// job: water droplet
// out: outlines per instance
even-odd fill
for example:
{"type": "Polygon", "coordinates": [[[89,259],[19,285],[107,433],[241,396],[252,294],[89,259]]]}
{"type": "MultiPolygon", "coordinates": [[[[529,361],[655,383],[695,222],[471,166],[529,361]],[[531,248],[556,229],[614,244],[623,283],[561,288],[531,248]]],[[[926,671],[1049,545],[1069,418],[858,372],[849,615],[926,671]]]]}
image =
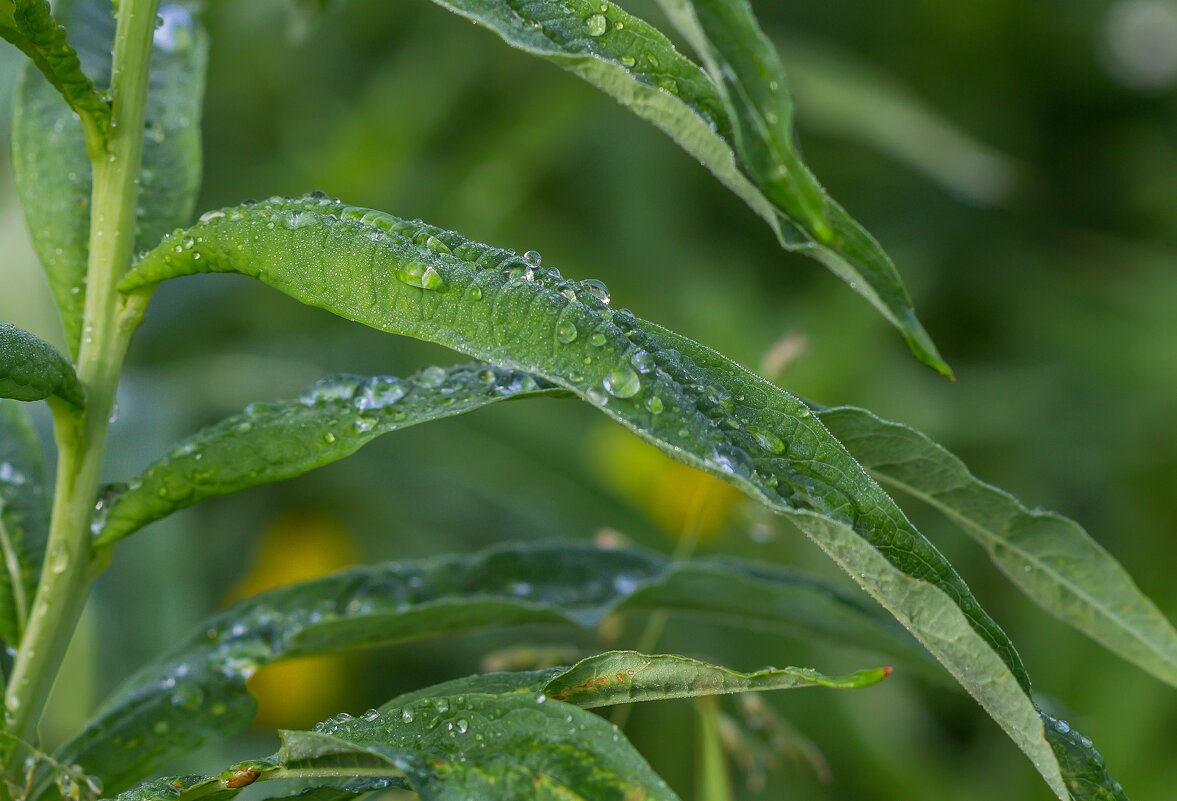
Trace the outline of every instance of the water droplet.
{"type": "Polygon", "coordinates": [[[581,286],[584,290],[604,304],[609,304],[611,298],[609,290],[605,283],[597,279],[587,279],[581,282],[581,286]]]}
{"type": "Polygon", "coordinates": [[[597,387],[591,387],[586,392],[586,398],[592,403],[599,406],[604,406],[608,403],[609,397],[605,391],[597,387]]]}
{"type": "Polygon", "coordinates": [[[425,242],[427,248],[436,252],[444,253],[448,254],[452,252],[448,245],[447,245],[441,240],[434,236],[430,235],[425,242]]]}
{"type": "Polygon", "coordinates": [[[370,722],[374,721],[378,719],[380,715],[379,711],[375,709],[369,709],[364,713],[363,718],[366,721],[370,722]]]}
{"type": "Polygon", "coordinates": [[[406,723],[412,723],[414,720],[414,716],[411,710],[407,707],[402,710],[401,716],[402,720],[406,723]]]}
{"type": "Polygon", "coordinates": [[[192,47],[194,42],[195,23],[191,14],[188,9],[180,5],[168,5],[160,7],[156,23],[156,29],[153,34],[153,43],[156,48],[164,52],[174,52],[192,47]]]}
{"type": "Polygon", "coordinates": [[[620,366],[609,371],[603,379],[603,385],[606,391],[611,395],[618,398],[630,398],[637,394],[641,388],[640,378],[631,368],[620,366]]]}
{"type": "Polygon", "coordinates": [[[203,691],[198,687],[189,685],[181,685],[170,697],[171,704],[189,710],[194,710],[198,708],[204,699],[203,691]]]}
{"type": "Polygon", "coordinates": [[[350,400],[357,389],[364,381],[360,376],[345,374],[340,374],[319,380],[306,389],[300,397],[300,402],[306,405],[313,405],[338,400],[350,400]]]}
{"type": "Polygon", "coordinates": [[[664,409],[663,401],[655,395],[651,395],[646,401],[645,405],[648,411],[656,415],[661,414],[664,409]]]}
{"type": "Polygon", "coordinates": [[[447,377],[447,373],[445,369],[437,366],[430,366],[423,369],[417,374],[413,378],[414,383],[427,388],[436,388],[445,383],[447,377]]]}
{"type": "Polygon", "coordinates": [[[471,299],[475,301],[481,301],[483,294],[481,288],[477,286],[473,286],[469,289],[468,294],[471,299]]]}
{"type": "Polygon", "coordinates": [[[603,333],[598,332],[591,335],[589,339],[590,344],[595,347],[601,347],[605,345],[607,340],[603,333]]]}
{"type": "Polygon", "coordinates": [[[323,441],[327,444],[333,444],[336,440],[336,435],[330,432],[326,432],[323,437],[323,441]]]}
{"type": "Polygon", "coordinates": [[[426,290],[440,290],[446,287],[445,281],[432,265],[426,265],[414,262],[410,262],[397,269],[396,276],[402,283],[426,290]]]}
{"type": "Polygon", "coordinates": [[[542,256],[538,251],[532,250],[528,250],[523,255],[523,259],[533,265],[537,266],[541,264],[542,260],[542,256]]]}
{"type": "Polygon", "coordinates": [[[557,324],[555,335],[557,340],[564,344],[568,344],[576,340],[578,333],[576,326],[571,321],[563,320],[557,324]]]}
{"type": "Polygon", "coordinates": [[[455,724],[455,728],[458,734],[465,734],[469,728],[469,724],[467,720],[463,719],[459,719],[455,724]]]}
{"type": "Polygon", "coordinates": [[[628,56],[625,56],[620,59],[621,64],[626,67],[632,67],[636,64],[636,60],[632,57],[628,56]]]}
{"type": "Polygon", "coordinates": [[[401,400],[409,392],[409,385],[402,378],[377,376],[364,381],[355,392],[353,403],[356,408],[362,410],[376,410],[385,408],[401,400]]]}
{"type": "Polygon", "coordinates": [[[604,34],[608,27],[608,19],[602,14],[593,14],[585,20],[586,33],[593,37],[598,37],[604,34]]]}
{"type": "Polygon", "coordinates": [[[650,373],[655,367],[655,361],[653,357],[649,352],[641,350],[637,350],[630,356],[630,362],[639,373],[644,374],[650,373]]]}
{"type": "Polygon", "coordinates": [[[213,220],[225,217],[225,212],[218,210],[210,211],[200,216],[199,221],[201,223],[207,223],[213,220]]]}

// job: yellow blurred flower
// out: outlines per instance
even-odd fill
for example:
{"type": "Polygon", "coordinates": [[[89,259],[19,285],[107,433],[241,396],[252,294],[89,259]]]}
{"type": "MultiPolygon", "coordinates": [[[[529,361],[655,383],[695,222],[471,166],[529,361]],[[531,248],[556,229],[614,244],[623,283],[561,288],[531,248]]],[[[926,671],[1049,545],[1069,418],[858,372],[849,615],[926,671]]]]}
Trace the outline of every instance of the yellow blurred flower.
{"type": "MultiPolygon", "coordinates": [[[[352,539],[339,521],[318,509],[294,509],[279,514],[263,534],[253,556],[251,570],[227,596],[226,603],[231,603],[270,589],[322,576],[355,563],[358,556],[352,539]]],[[[254,724],[266,728],[307,726],[338,712],[348,699],[347,658],[335,655],[290,660],[262,667],[249,679],[248,688],[258,698],[259,710],[254,724]]]]}

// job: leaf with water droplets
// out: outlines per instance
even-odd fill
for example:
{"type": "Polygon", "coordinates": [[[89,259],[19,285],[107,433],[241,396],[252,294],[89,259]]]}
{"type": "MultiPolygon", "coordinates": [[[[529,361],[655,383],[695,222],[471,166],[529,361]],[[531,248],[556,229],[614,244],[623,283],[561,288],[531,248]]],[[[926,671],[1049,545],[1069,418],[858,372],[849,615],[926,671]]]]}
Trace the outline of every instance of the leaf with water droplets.
{"type": "Polygon", "coordinates": [[[40,571],[49,524],[49,509],[41,447],[24,405],[8,399],[0,399],[0,546],[3,562],[0,566],[0,635],[6,644],[13,647],[17,646],[30,608],[40,571]]]}
{"type": "MultiPolygon", "coordinates": [[[[730,38],[710,24],[707,32],[729,47],[721,54],[739,85],[731,86],[709,43],[697,34],[688,37],[702,48],[713,77],[679,52],[659,30],[612,3],[593,0],[434,0],[437,4],[489,28],[510,45],[547,60],[583,78],[665,132],[769,224],[783,247],[813,256],[872,303],[903,335],[919,360],[947,376],[952,374],[919,322],[899,274],[881,246],[828,195],[804,165],[793,142],[791,104],[777,56],[748,13],[739,15],[739,27],[730,38]],[[751,69],[743,58],[757,59],[751,69]],[[750,92],[758,104],[753,106],[745,92],[750,92]],[[719,88],[711,81],[719,74],[719,88]]],[[[662,3],[673,13],[682,3],[662,3]]]]}
{"type": "Polygon", "coordinates": [[[984,546],[1009,579],[1043,608],[1164,681],[1177,686],[1177,632],[1161,611],[1141,592],[1121,565],[1074,521],[1052,512],[1029,509],[1013,496],[974,477],[958,458],[917,430],[881,418],[866,410],[850,407],[822,409],[819,417],[853,454],[879,480],[937,508],[984,546]]]}
{"type": "Polygon", "coordinates": [[[782,234],[788,245],[811,255],[852,286],[901,331],[914,355],[923,363],[946,376],[953,375],[915,315],[912,303],[893,263],[876,240],[828,195],[802,160],[795,142],[793,123],[794,110],[781,61],[772,43],[762,32],[747,0],[659,0],[660,5],[702,58],[727,111],[732,129],[731,139],[743,171],[782,216],[788,231],[782,234]]]}
{"type": "Polygon", "coordinates": [[[33,335],[8,323],[0,323],[0,398],[10,398],[21,401],[33,401],[57,397],[78,408],[84,406],[84,392],[71,364],[51,346],[33,335]]]}
{"type": "MultiPolygon", "coordinates": [[[[15,93],[12,139],[14,176],[34,248],[46,274],[62,319],[69,347],[75,355],[81,341],[90,217],[91,167],[81,126],[49,85],[29,69],[22,71],[15,93]]],[[[136,219],[136,249],[153,247],[165,233],[191,220],[201,171],[199,124],[208,39],[188,6],[165,2],[159,9],[161,23],[154,33],[155,45],[152,56],[136,219]]],[[[108,84],[115,23],[108,0],[70,0],[57,4],[59,13],[70,25],[69,36],[87,73],[101,86],[108,84]]]]}
{"type": "Polygon", "coordinates": [[[245,726],[254,713],[254,702],[245,689],[246,678],[260,666],[295,657],[471,630],[547,622],[592,627],[615,611],[654,609],[733,623],[741,629],[822,637],[882,652],[919,671],[927,659],[903,631],[879,611],[811,576],[733,560],[707,559],[677,562],[644,550],[596,548],[588,544],[559,542],[499,547],[468,556],[441,557],[422,562],[357,567],[326,577],[269,591],[235,605],[207,621],[157,662],[143,669],[106,703],[81,735],[55,755],[60,763],[81,765],[116,792],[170,757],[245,726]]]}
{"type": "Polygon", "coordinates": [[[523,278],[515,269],[526,262],[511,252],[473,242],[451,231],[314,196],[302,199],[274,199],[239,209],[168,239],[140,262],[119,287],[125,292],[150,292],[160,280],[202,272],[234,272],[253,276],[295,298],[384,331],[431,341],[491,363],[530,372],[591,402],[622,425],[674,457],[716,475],[798,525],[931,651],[1027,754],[1061,798],[1065,792],[1058,762],[1048,748],[1025,670],[1009,638],[981,606],[955,570],[799,399],[703,346],[611,306],[554,270],[536,266],[523,278]],[[445,292],[407,286],[395,274],[406,263],[430,264],[446,283],[445,292]],[[637,355],[648,354],[656,367],[639,376],[635,391],[610,391],[617,370],[630,370],[637,355]],[[557,335],[560,322],[570,321],[586,335],[566,344],[557,335]],[[451,253],[439,253],[424,245],[429,236],[444,242],[451,253]],[[174,253],[174,240],[194,239],[195,247],[174,253]],[[292,228],[290,221],[310,213],[316,223],[292,228]],[[655,397],[663,404],[657,413],[649,402],[655,397]]]}
{"type": "Polygon", "coordinates": [[[228,418],[183,440],[142,474],[105,497],[92,525],[96,546],[108,545],[152,522],[201,500],[296,476],[350,455],[375,437],[427,421],[462,414],[499,401],[528,396],[552,386],[527,374],[483,365],[465,365],[447,369],[428,367],[407,380],[394,377],[341,375],[315,383],[300,399],[251,405],[245,412],[228,418]]]}
{"type": "Polygon", "coordinates": [[[48,0],[0,0],[0,35],[23,51],[52,87],[66,102],[70,110],[77,115],[95,152],[105,145],[110,133],[111,119],[110,108],[97,91],[91,79],[83,70],[77,54],[67,41],[66,30],[54,18],[48,0]]]}
{"type": "Polygon", "coordinates": [[[892,672],[890,668],[869,669],[843,676],[826,676],[807,668],[764,668],[747,674],[682,656],[668,654],[648,655],[632,651],[613,651],[589,657],[551,678],[543,687],[543,692],[550,698],[589,708],[644,701],[809,687],[850,689],[868,687],[881,681],[892,672]]]}

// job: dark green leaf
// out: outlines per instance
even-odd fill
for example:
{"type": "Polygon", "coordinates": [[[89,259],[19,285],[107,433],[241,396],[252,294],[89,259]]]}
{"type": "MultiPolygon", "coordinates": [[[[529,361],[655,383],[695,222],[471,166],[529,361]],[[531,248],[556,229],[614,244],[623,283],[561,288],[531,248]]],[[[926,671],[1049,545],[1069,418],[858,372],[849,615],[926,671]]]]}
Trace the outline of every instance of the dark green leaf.
{"type": "Polygon", "coordinates": [[[1070,727],[1066,722],[1042,713],[1047,739],[1060,765],[1073,801],[1128,801],[1121,786],[1106,770],[1102,756],[1094,747],[1091,740],[1070,727]]]}
{"type": "Polygon", "coordinates": [[[428,367],[407,380],[394,377],[337,376],[314,384],[300,399],[275,403],[259,403],[179,443],[171,453],[153,464],[122,493],[115,489],[107,493],[95,522],[96,545],[107,545],[166,515],[209,497],[228,494],[253,486],[286,479],[347,456],[378,436],[426,421],[459,414],[502,400],[543,391],[545,386],[527,374],[479,365],[444,368],[428,367]]]}
{"type": "Polygon", "coordinates": [[[1177,687],[1177,632],[1157,607],[1138,588],[1121,565],[1074,521],[1048,511],[1029,509],[1011,495],[974,477],[958,458],[916,430],[851,406],[821,410],[820,419],[881,482],[899,489],[939,509],[987,549],[995,562],[1017,586],[1046,610],[1165,681],[1177,687]]]}
{"type": "Polygon", "coordinates": [[[18,645],[34,594],[42,563],[49,522],[49,508],[41,447],[24,405],[11,400],[0,399],[0,546],[3,562],[0,566],[0,637],[11,647],[18,645]]]}
{"type": "Polygon", "coordinates": [[[0,322],[0,398],[10,398],[22,401],[34,401],[56,396],[79,408],[84,405],[84,392],[71,364],[51,346],[29,333],[10,324],[0,322]]]}
{"type": "Polygon", "coordinates": [[[109,135],[111,123],[109,106],[99,94],[92,81],[83,70],[77,54],[68,42],[65,29],[54,19],[48,0],[0,0],[0,37],[6,39],[25,52],[50,85],[66,100],[69,108],[78,115],[95,154],[100,153],[109,135]]]}
{"type": "Polygon", "coordinates": [[[82,734],[56,756],[61,763],[78,765],[101,778],[109,791],[124,788],[171,755],[191,750],[207,740],[242,728],[254,714],[254,702],[245,689],[245,679],[258,667],[288,658],[490,627],[542,622],[594,626],[613,611],[662,609],[694,616],[710,616],[746,627],[805,632],[892,654],[918,666],[920,658],[906,634],[883,615],[814,578],[732,560],[704,559],[683,563],[641,550],[602,550],[579,542],[499,547],[476,555],[439,558],[426,562],[357,567],[334,575],[266,592],[235,605],[207,621],[158,662],[144,669],[107,703],[82,734]]]}
{"type": "Polygon", "coordinates": [[[494,364],[529,372],[573,392],[673,457],[717,475],[796,524],[919,639],[1028,755],[1060,797],[1066,795],[1059,767],[1043,736],[1043,725],[1029,694],[1029,680],[1012,644],[949,564],[800,400],[711,350],[608,305],[607,291],[595,282],[568,282],[555,270],[434,227],[313,195],[295,200],[278,198],[221,212],[192,229],[169,236],[122,281],[121,290],[150,292],[160,280],[202,272],[234,272],[253,276],[299,300],[385,331],[435,342],[494,364]]]}
{"type": "MultiPolygon", "coordinates": [[[[784,248],[804,252],[821,262],[877,307],[903,334],[916,357],[945,375],[952,375],[916,316],[897,270],[877,242],[826,194],[801,160],[792,140],[792,110],[778,59],[747,9],[731,22],[739,25],[730,42],[722,30],[708,30],[709,35],[719,35],[740,85],[733,87],[721,79],[719,89],[694,62],[680,54],[660,31],[612,3],[589,0],[521,0],[433,0],[440,5],[489,28],[510,45],[543,58],[585,79],[664,131],[769,223],[784,248]],[[750,107],[752,100],[768,99],[765,106],[750,107]],[[736,55],[754,59],[751,66],[736,55]]],[[[715,68],[715,52],[699,34],[690,36],[715,68]]]]}
{"type": "MultiPolygon", "coordinates": [[[[14,176],[36,253],[46,272],[59,309],[70,348],[76,354],[81,339],[90,216],[91,168],[81,127],[45,82],[26,68],[16,90],[13,126],[14,176]]],[[[155,245],[166,232],[191,221],[201,167],[199,126],[208,39],[187,6],[165,3],[159,10],[162,23],[156,31],[151,70],[136,227],[136,247],[143,250],[155,245]]],[[[74,0],[61,4],[70,28],[70,37],[87,72],[103,86],[109,82],[114,24],[109,0],[74,0]]]]}
{"type": "Polygon", "coordinates": [[[732,138],[743,171],[795,228],[795,248],[805,250],[850,284],[901,331],[918,360],[951,378],[951,372],[915,315],[911,300],[893,264],[876,240],[827,194],[801,159],[794,140],[792,100],[787,89],[784,71],[774,45],[762,32],[746,0],[658,0],[661,6],[700,55],[725,104],[732,126],[732,138]]]}

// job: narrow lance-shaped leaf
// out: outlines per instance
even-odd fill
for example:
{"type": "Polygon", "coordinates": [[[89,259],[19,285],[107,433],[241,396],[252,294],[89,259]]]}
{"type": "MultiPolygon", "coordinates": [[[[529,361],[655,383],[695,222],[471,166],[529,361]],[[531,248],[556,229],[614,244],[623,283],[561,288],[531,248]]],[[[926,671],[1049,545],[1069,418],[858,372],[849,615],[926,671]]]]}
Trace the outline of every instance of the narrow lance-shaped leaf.
{"type": "MultiPolygon", "coordinates": [[[[820,261],[871,302],[901,331],[917,358],[947,376],[952,374],[917,319],[898,272],[879,244],[827,195],[800,159],[792,140],[791,105],[775,53],[751,20],[753,40],[740,44],[757,48],[758,57],[774,59],[756,87],[771,85],[775,126],[751,125],[744,92],[720,91],[700,67],[679,52],[659,30],[612,3],[589,0],[523,0],[434,0],[437,4],[489,28],[510,45],[548,60],[588,81],[664,131],[768,223],[784,248],[804,252],[820,261]]],[[[746,82],[757,76],[740,75],[746,82]]]]}
{"type": "Polygon", "coordinates": [[[139,672],[107,703],[81,735],[55,755],[62,764],[77,764],[102,779],[108,791],[121,790],[170,757],[246,726],[256,706],[244,687],[247,677],[258,667],[288,658],[493,627],[540,623],[594,626],[613,612],[656,609],[780,633],[803,633],[886,653],[917,669],[923,664],[908,635],[879,611],[813,577],[733,560],[706,559],[678,562],[647,551],[600,549],[584,543],[561,542],[497,547],[474,555],[437,558],[422,562],[358,567],[327,577],[273,590],[239,603],[201,624],[170,653],[139,672]]]}
{"type": "MultiPolygon", "coordinates": [[[[79,118],[92,153],[100,154],[110,134],[110,108],[97,91],[92,81],[83,70],[77,54],[67,41],[66,30],[54,19],[48,0],[0,0],[0,38],[6,39],[26,53],[39,71],[79,118]]],[[[60,98],[54,98],[60,106],[60,98]]]]}
{"type": "MultiPolygon", "coordinates": [[[[620,703],[811,686],[854,688],[870,686],[888,675],[886,669],[863,671],[845,677],[827,677],[808,669],[790,668],[741,673],[685,657],[621,651],[591,656],[574,666],[512,674],[488,674],[455,680],[400,696],[356,719],[343,713],[307,732],[282,732],[282,748],[273,759],[239,764],[178,794],[181,799],[240,789],[261,780],[305,778],[305,786],[345,787],[356,778],[395,780],[403,775],[422,799],[523,799],[676,799],[613,725],[581,710],[620,703]]],[[[127,801],[177,797],[153,783],[119,796],[127,801]]]]}
{"type": "Polygon", "coordinates": [[[10,324],[0,322],[0,398],[10,398],[21,401],[33,401],[57,397],[78,408],[84,406],[84,392],[71,364],[51,346],[33,335],[10,324]]]}
{"type": "MultiPolygon", "coordinates": [[[[14,176],[34,248],[47,275],[72,352],[76,354],[81,340],[90,219],[91,167],[81,126],[49,85],[27,68],[20,76],[14,99],[13,136],[14,176]]],[[[191,221],[201,168],[199,124],[208,39],[187,6],[166,2],[158,9],[161,22],[154,35],[136,223],[136,248],[151,248],[166,232],[191,221]]],[[[101,85],[108,85],[115,24],[109,0],[70,0],[59,4],[59,10],[70,25],[69,35],[87,72],[101,85]]]]}
{"type": "Polygon", "coordinates": [[[661,6],[702,58],[728,112],[732,128],[732,137],[743,171],[762,192],[796,226],[800,241],[793,246],[809,253],[863,294],[902,333],[919,361],[951,378],[951,372],[915,315],[911,300],[893,264],[877,241],[827,194],[800,157],[794,138],[793,122],[794,110],[781,61],[771,41],[762,32],[746,0],[658,0],[661,6]]]}
{"type": "Polygon", "coordinates": [[[381,330],[432,341],[495,364],[526,371],[568,389],[674,457],[718,476],[792,520],[921,640],[1029,756],[1061,799],[1067,792],[1037,710],[1029,696],[1029,680],[1012,645],[947,562],[801,401],[705,347],[610,307],[600,282],[569,283],[557,272],[506,251],[469,241],[457,234],[319,196],[295,200],[279,198],[218,213],[192,229],[169,236],[122,281],[121,290],[150,292],[160,280],[201,272],[234,272],[254,276],[295,298],[381,330]]]}
{"type": "Polygon", "coordinates": [[[1159,609],[1141,592],[1121,565],[1074,521],[1052,512],[1028,509],[1013,496],[974,477],[959,459],[918,431],[857,408],[839,407],[822,410],[819,418],[882,483],[899,489],[939,509],[987,549],[995,562],[1014,583],[1043,608],[1164,681],[1177,686],[1177,632],[1159,609]]]}
{"type": "Polygon", "coordinates": [[[339,376],[316,383],[298,400],[252,404],[244,413],[230,417],[179,443],[173,450],[124,487],[109,487],[93,524],[97,546],[108,545],[155,520],[208,497],[228,494],[253,486],[286,479],[350,455],[376,437],[426,421],[461,414],[494,402],[541,392],[548,386],[527,374],[481,365],[468,365],[445,369],[430,366],[410,378],[339,376]]]}
{"type": "Polygon", "coordinates": [[[49,522],[49,508],[45,485],[44,465],[39,441],[29,419],[26,407],[12,400],[0,399],[0,544],[2,563],[0,567],[0,636],[10,648],[18,645],[31,604],[43,557],[49,522]]]}

